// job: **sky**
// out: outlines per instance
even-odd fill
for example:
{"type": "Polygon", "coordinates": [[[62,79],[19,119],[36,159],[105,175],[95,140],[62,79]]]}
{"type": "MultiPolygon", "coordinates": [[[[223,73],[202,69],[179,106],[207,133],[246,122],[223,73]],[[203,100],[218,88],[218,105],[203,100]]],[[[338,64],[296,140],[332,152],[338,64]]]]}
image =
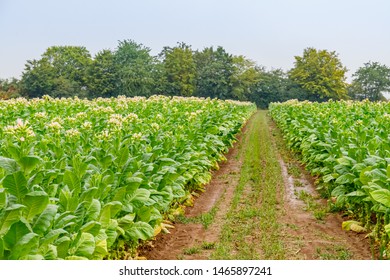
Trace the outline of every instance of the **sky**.
{"type": "Polygon", "coordinates": [[[349,69],[347,75],[349,80],[351,75],[366,62],[375,61],[390,66],[390,1],[384,0],[226,0],[106,0],[0,0],[0,78],[20,78],[27,60],[39,59],[48,47],[56,45],[85,46],[93,55],[103,49],[115,50],[120,40],[130,39],[149,47],[153,55],[158,54],[164,46],[174,46],[179,42],[185,42],[195,50],[213,46],[221,46],[234,55],[243,55],[269,70],[279,68],[287,71],[294,66],[294,56],[301,56],[305,48],[312,47],[336,52],[343,65],[349,69]]]}

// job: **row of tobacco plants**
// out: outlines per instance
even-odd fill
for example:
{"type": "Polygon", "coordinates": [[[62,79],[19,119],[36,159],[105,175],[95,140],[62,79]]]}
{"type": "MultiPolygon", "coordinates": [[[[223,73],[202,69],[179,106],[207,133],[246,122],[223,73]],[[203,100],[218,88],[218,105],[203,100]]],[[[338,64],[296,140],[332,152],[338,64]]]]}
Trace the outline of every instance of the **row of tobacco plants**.
{"type": "Polygon", "coordinates": [[[83,100],[77,98],[63,99],[17,99],[0,102],[0,259],[111,259],[127,257],[124,254],[136,248],[140,240],[149,240],[163,230],[167,230],[165,221],[182,209],[183,205],[191,203],[192,194],[203,187],[210,179],[211,170],[218,168],[218,162],[224,159],[224,154],[235,140],[235,136],[256,108],[254,104],[205,99],[154,96],[150,98],[119,98],[83,100]]]}
{"type": "Polygon", "coordinates": [[[307,169],[320,178],[319,188],[329,197],[333,198],[335,208],[347,211],[351,219],[343,223],[343,229],[369,233],[368,234],[380,249],[380,257],[388,258],[389,249],[390,219],[390,103],[386,102],[373,103],[367,101],[357,102],[347,101],[318,103],[302,102],[294,100],[283,103],[271,103],[270,108],[270,114],[282,130],[290,147],[301,154],[307,169]]]}

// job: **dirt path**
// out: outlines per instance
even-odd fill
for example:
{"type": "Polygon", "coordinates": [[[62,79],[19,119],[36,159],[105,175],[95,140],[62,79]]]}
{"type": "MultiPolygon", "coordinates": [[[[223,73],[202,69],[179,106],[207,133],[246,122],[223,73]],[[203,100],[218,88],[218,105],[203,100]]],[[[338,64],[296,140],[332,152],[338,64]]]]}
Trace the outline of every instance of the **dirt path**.
{"type": "Polygon", "coordinates": [[[318,197],[311,177],[307,175],[303,169],[285,148],[280,133],[262,110],[253,116],[239,137],[239,140],[227,155],[227,161],[220,164],[220,169],[213,174],[213,179],[202,194],[196,199],[193,207],[186,208],[185,217],[179,217],[169,234],[161,234],[153,241],[146,245],[140,250],[139,255],[148,259],[162,260],[167,259],[365,259],[371,259],[370,245],[363,235],[343,231],[341,227],[342,219],[340,215],[326,213],[326,202],[318,197]]]}

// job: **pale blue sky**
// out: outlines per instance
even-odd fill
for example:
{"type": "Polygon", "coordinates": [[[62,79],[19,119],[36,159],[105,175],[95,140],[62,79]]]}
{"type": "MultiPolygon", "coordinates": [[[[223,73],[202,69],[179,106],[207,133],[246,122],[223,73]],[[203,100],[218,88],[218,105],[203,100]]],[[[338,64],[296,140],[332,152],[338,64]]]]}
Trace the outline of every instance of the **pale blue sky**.
{"type": "Polygon", "coordinates": [[[281,68],[288,71],[293,65],[295,55],[300,55],[307,46],[336,52],[344,65],[349,69],[349,76],[367,61],[377,61],[390,67],[390,1],[386,0],[256,0],[140,0],[136,1],[112,0],[108,1],[98,0],[0,0],[0,78],[20,77],[27,59],[38,59],[49,46],[58,45],[83,45],[93,54],[105,48],[115,49],[119,40],[132,39],[152,49],[152,54],[157,54],[165,46],[173,46],[178,42],[184,42],[196,49],[212,46],[222,46],[229,52],[236,55],[243,55],[268,68],[281,68]]]}

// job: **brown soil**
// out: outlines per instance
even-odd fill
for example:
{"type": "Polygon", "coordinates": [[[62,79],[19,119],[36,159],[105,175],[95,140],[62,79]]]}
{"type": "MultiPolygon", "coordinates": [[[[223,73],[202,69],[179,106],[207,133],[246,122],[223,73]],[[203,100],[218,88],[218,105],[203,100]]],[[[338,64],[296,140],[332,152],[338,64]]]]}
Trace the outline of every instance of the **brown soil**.
{"type": "MultiPolygon", "coordinates": [[[[296,193],[302,190],[314,197],[315,202],[325,207],[326,201],[319,198],[314,186],[314,181],[297,162],[290,161],[286,164],[281,155],[279,160],[285,185],[284,195],[280,196],[282,206],[280,210],[281,237],[285,245],[286,259],[338,259],[342,258],[353,259],[372,259],[369,242],[363,235],[352,232],[346,232],[341,229],[342,217],[337,214],[327,214],[322,221],[315,218],[312,211],[305,210],[305,203],[297,197],[296,193]],[[293,176],[288,173],[287,164],[293,164],[300,169],[300,177],[293,176]]],[[[212,224],[206,230],[201,223],[174,223],[174,227],[169,234],[159,234],[156,239],[143,246],[139,252],[139,256],[152,260],[197,259],[208,259],[213,250],[199,249],[205,244],[217,244],[221,230],[238,182],[242,163],[239,157],[240,146],[243,142],[240,136],[239,140],[226,156],[227,161],[220,164],[220,169],[214,172],[212,180],[205,190],[195,201],[193,207],[187,207],[185,217],[197,217],[210,211],[214,205],[218,208],[212,224]],[[189,253],[190,249],[197,249],[196,252],[189,253]]],[[[275,126],[270,124],[271,135],[274,135],[275,126]]]]}

